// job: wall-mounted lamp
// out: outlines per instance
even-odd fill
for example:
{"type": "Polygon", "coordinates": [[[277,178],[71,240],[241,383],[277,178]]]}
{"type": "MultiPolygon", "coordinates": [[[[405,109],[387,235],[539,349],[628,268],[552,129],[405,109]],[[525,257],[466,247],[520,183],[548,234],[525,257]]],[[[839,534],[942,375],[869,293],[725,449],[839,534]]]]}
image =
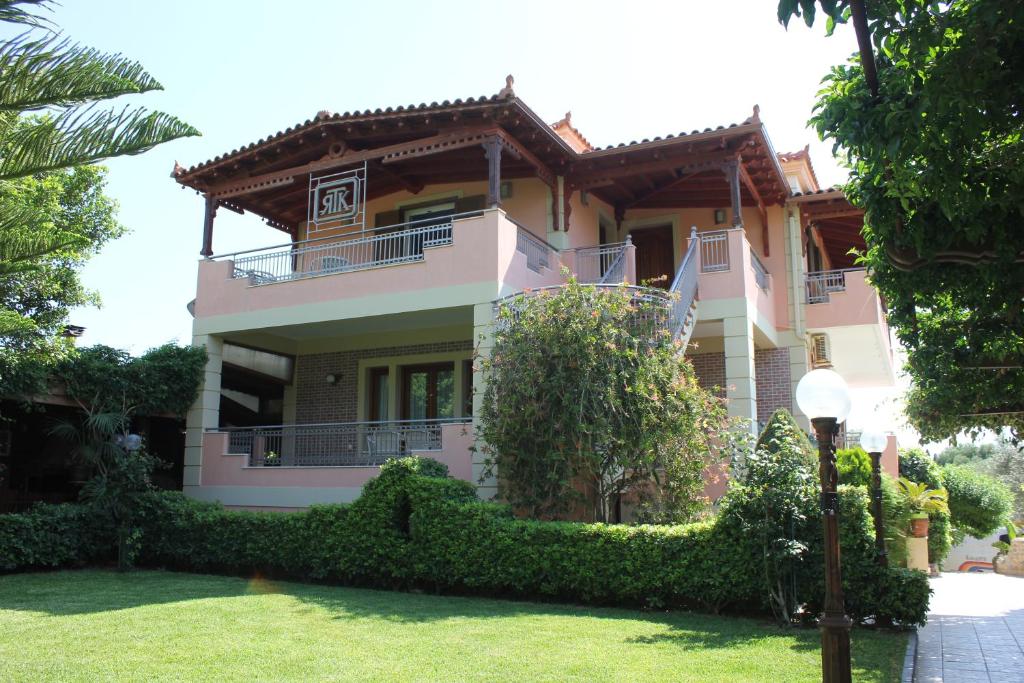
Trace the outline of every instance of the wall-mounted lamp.
{"type": "Polygon", "coordinates": [[[326,375],[325,382],[330,385],[334,385],[338,381],[338,377],[335,374],[331,373],[326,375]]]}
{"type": "Polygon", "coordinates": [[[714,221],[716,225],[720,224],[724,224],[726,221],[726,209],[714,209],[714,221]]]}

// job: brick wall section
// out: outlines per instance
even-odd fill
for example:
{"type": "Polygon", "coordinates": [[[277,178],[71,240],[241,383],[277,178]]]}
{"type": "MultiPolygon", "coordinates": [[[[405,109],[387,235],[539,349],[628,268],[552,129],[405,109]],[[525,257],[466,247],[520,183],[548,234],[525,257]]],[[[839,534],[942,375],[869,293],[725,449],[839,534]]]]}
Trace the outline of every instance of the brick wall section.
{"type": "Polygon", "coordinates": [[[777,408],[785,408],[792,412],[791,380],[789,354],[788,348],[777,348],[775,349],[755,349],[755,370],[758,420],[764,423],[777,408]]]}
{"type": "Polygon", "coordinates": [[[698,381],[701,387],[707,390],[715,390],[715,395],[721,398],[726,398],[725,352],[693,355],[688,357],[693,365],[698,381]]]}
{"type": "Polygon", "coordinates": [[[295,373],[296,393],[296,422],[300,423],[350,422],[358,420],[358,362],[363,359],[464,351],[473,351],[472,340],[463,341],[438,343],[302,355],[297,357],[295,373]],[[339,380],[333,385],[327,383],[324,378],[329,374],[335,374],[339,380]]]}

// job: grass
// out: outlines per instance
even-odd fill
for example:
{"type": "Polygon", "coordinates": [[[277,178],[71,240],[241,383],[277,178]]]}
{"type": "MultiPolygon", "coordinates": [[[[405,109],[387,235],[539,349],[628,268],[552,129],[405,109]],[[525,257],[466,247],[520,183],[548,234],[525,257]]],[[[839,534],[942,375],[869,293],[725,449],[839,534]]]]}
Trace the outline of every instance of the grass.
{"type": "MultiPolygon", "coordinates": [[[[0,681],[79,680],[362,680],[641,681],[820,681],[819,635],[816,630],[784,629],[756,620],[674,612],[658,613],[378,591],[214,576],[142,571],[125,574],[103,571],[68,571],[0,576],[0,681]]],[[[853,679],[859,681],[898,681],[906,636],[857,630],[853,634],[853,679]]]]}

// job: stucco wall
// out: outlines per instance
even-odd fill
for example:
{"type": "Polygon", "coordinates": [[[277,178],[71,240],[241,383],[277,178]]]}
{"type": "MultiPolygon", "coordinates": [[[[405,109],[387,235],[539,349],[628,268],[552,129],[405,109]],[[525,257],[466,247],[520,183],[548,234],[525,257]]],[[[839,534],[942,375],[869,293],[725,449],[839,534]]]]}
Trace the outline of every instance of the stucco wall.
{"type": "Polygon", "coordinates": [[[359,361],[365,359],[464,351],[472,352],[474,342],[467,340],[355,350],[300,355],[296,359],[295,381],[296,393],[296,423],[351,422],[358,420],[358,383],[359,361]],[[325,376],[333,373],[339,380],[333,385],[326,383],[325,376]]]}

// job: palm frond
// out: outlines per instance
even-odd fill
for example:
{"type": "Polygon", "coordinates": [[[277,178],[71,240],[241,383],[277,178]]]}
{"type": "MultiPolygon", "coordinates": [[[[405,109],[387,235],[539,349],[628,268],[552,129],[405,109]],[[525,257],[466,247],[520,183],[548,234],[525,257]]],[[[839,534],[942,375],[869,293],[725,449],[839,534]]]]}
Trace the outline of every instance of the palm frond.
{"type": "Polygon", "coordinates": [[[64,107],[91,101],[107,99],[126,94],[142,93],[162,89],[161,84],[148,73],[142,65],[119,54],[107,54],[93,48],[84,47],[56,34],[36,39],[25,33],[0,45],[0,111],[30,111],[52,106],[64,107]]]}
{"type": "Polygon", "coordinates": [[[0,0],[0,22],[15,23],[40,28],[50,28],[53,24],[47,19],[37,15],[19,6],[25,5],[48,9],[52,2],[48,0],[0,0]]]}
{"type": "Polygon", "coordinates": [[[11,151],[0,163],[0,181],[69,166],[91,163],[107,157],[137,154],[146,151],[159,144],[183,137],[200,135],[196,129],[173,116],[159,112],[151,112],[143,108],[125,108],[119,112],[114,110],[97,110],[91,106],[70,108],[58,117],[45,117],[14,130],[7,138],[11,151]]]}

